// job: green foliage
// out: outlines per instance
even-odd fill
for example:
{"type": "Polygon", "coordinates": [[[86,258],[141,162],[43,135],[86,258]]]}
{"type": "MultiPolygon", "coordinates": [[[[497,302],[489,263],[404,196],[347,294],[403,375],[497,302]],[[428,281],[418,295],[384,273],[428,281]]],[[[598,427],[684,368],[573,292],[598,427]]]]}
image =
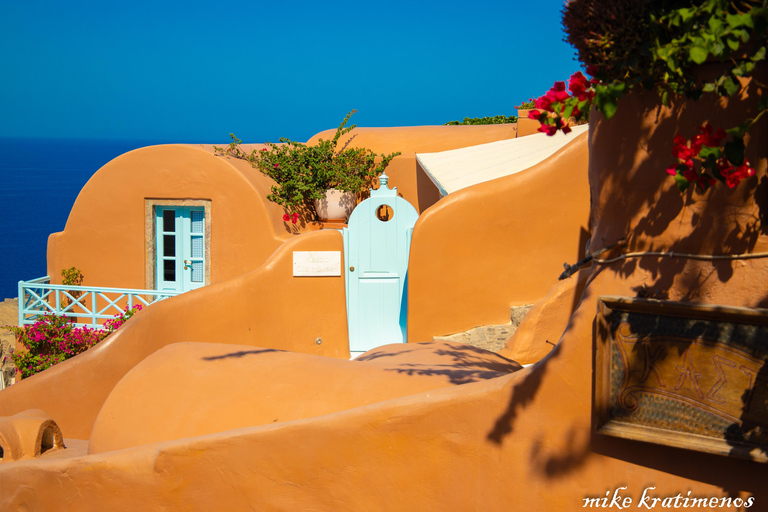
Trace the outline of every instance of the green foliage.
{"type": "Polygon", "coordinates": [[[517,123],[517,116],[509,116],[499,115],[493,117],[471,118],[466,117],[461,121],[451,121],[444,124],[446,125],[479,125],[498,124],[517,123]]]}
{"type": "MultiPolygon", "coordinates": [[[[681,0],[625,2],[621,0],[581,0],[567,4],[563,12],[563,23],[569,42],[579,51],[579,58],[593,77],[594,92],[593,103],[608,119],[616,112],[621,96],[636,87],[657,91],[666,106],[673,94],[696,100],[705,94],[716,94],[722,97],[736,96],[742,89],[740,78],[751,77],[758,62],[765,60],[768,50],[768,8],[766,0],[705,0],[690,2],[681,0]],[[696,74],[697,67],[709,62],[722,62],[720,75],[704,79],[696,74]]],[[[725,130],[705,124],[699,133],[690,140],[677,133],[673,152],[678,159],[678,164],[667,169],[682,193],[693,183],[702,193],[719,180],[732,188],[756,173],[745,157],[745,135],[768,108],[768,100],[761,99],[755,116],[744,120],[738,125],[725,130]]],[[[559,128],[549,115],[539,115],[544,130],[551,134],[559,128]]],[[[569,112],[557,112],[563,117],[569,112]]],[[[766,85],[756,82],[761,89],[766,85]]]]}
{"type": "Polygon", "coordinates": [[[515,107],[516,109],[521,110],[528,110],[536,108],[534,99],[530,99],[527,101],[523,102],[519,105],[515,107]]]}
{"type": "MultiPolygon", "coordinates": [[[[73,266],[68,269],[61,270],[62,284],[73,286],[81,286],[84,279],[82,272],[77,268],[73,266]]],[[[72,297],[76,299],[82,295],[82,292],[74,290],[68,290],[68,292],[72,297]]],[[[67,304],[73,302],[67,297],[63,297],[63,301],[67,304]]]]}
{"type": "Polygon", "coordinates": [[[768,29],[768,9],[761,0],[706,0],[697,2],[649,0],[642,2],[627,2],[619,0],[581,0],[568,3],[563,12],[563,22],[568,41],[579,51],[579,59],[602,84],[596,91],[595,104],[608,117],[613,116],[618,98],[636,86],[657,90],[666,105],[670,93],[696,99],[706,92],[727,96],[735,95],[740,89],[738,77],[748,76],[754,71],[755,63],[766,58],[766,33],[768,29]],[[722,74],[706,82],[693,74],[694,67],[708,61],[729,63],[722,74]]]}
{"type": "Polygon", "coordinates": [[[349,147],[354,135],[341,149],[337,148],[341,137],[352,131],[357,125],[347,126],[348,121],[356,111],[352,111],[344,119],[331,140],[320,139],[316,145],[312,146],[282,138],[280,144],[266,143],[266,148],[246,154],[238,147],[242,142],[231,133],[232,142],[227,149],[215,147],[216,152],[230,155],[247,160],[256,168],[276,182],[272,189],[268,199],[282,206],[290,212],[303,211],[315,217],[313,199],[323,199],[327,190],[333,188],[345,191],[359,193],[372,186],[375,179],[383,172],[390,162],[399,152],[379,155],[366,148],[349,147]]]}
{"type": "Polygon", "coordinates": [[[77,268],[73,266],[68,269],[61,270],[62,284],[66,285],[77,286],[81,286],[83,282],[84,277],[81,271],[77,268]]]}
{"type": "Polygon", "coordinates": [[[704,92],[714,92],[722,96],[732,96],[741,89],[737,78],[750,75],[754,70],[756,62],[766,59],[766,30],[768,26],[768,10],[763,3],[751,1],[727,2],[723,0],[709,0],[694,5],[651,16],[651,20],[659,25],[659,33],[655,40],[651,55],[664,66],[664,74],[656,77],[657,81],[666,85],[672,92],[696,98],[704,92]],[[702,64],[707,61],[729,62],[728,70],[710,81],[701,81],[691,74],[692,66],[702,64]]]}

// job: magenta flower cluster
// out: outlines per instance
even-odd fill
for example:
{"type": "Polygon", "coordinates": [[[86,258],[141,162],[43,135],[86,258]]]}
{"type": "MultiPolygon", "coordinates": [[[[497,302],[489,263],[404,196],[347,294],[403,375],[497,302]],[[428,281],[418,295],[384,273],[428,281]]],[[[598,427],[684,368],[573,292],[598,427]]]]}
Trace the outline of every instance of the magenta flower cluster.
{"type": "Polygon", "coordinates": [[[21,343],[27,351],[17,350],[12,355],[14,364],[23,379],[31,376],[85,351],[105,338],[122,325],[129,318],[142,309],[140,305],[132,307],[126,307],[124,312],[105,322],[104,329],[94,329],[86,327],[76,327],[70,318],[53,314],[47,314],[33,324],[21,327],[11,326],[6,326],[15,334],[17,342],[21,343]]]}
{"type": "Polygon", "coordinates": [[[743,157],[743,151],[736,156],[741,158],[741,162],[735,164],[729,160],[728,145],[723,143],[727,134],[721,127],[716,130],[707,122],[700,129],[700,133],[689,140],[678,133],[673,140],[673,154],[678,160],[678,164],[667,169],[667,173],[675,178],[682,191],[690,184],[695,183],[703,193],[719,180],[724,182],[729,188],[734,188],[744,179],[754,176],[756,172],[747,159],[743,157]]]}
{"type": "Polygon", "coordinates": [[[580,72],[576,72],[571,76],[567,88],[564,81],[555,82],[552,88],[544,95],[534,100],[536,110],[531,110],[528,115],[530,119],[538,120],[540,124],[539,131],[551,136],[559,130],[566,134],[571,131],[570,124],[572,120],[580,120],[584,118],[590,107],[595,95],[594,86],[600,82],[595,79],[588,79],[580,72]]]}
{"type": "Polygon", "coordinates": [[[142,306],[138,304],[132,307],[126,306],[124,312],[105,322],[104,326],[109,334],[121,326],[129,319],[138,312],[142,310],[142,306]]]}
{"type": "MultiPolygon", "coordinates": [[[[736,187],[741,181],[754,176],[756,172],[744,155],[745,146],[744,135],[750,124],[744,124],[728,130],[720,128],[716,130],[708,123],[704,123],[699,133],[689,140],[678,133],[674,138],[672,153],[677,159],[677,164],[666,169],[667,174],[673,177],[680,191],[684,192],[691,184],[695,184],[700,192],[704,192],[719,181],[724,183],[730,188],[736,187]],[[730,140],[724,141],[729,134],[730,140]]],[[[567,134],[571,131],[571,122],[584,120],[592,105],[596,103],[599,110],[609,119],[616,110],[615,100],[601,102],[599,96],[601,87],[606,90],[605,84],[595,78],[588,79],[579,71],[571,76],[567,86],[564,81],[557,81],[545,95],[533,100],[536,108],[527,113],[529,118],[540,122],[539,131],[551,136],[560,131],[567,134]]],[[[590,66],[586,72],[593,76],[598,71],[590,66]]]]}

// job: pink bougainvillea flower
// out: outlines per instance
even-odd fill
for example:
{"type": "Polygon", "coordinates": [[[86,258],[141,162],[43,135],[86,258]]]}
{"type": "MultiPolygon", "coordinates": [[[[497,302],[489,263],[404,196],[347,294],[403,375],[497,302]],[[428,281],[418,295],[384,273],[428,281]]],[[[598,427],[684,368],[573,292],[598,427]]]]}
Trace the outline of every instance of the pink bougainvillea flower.
{"type": "Polygon", "coordinates": [[[542,113],[537,110],[530,110],[528,113],[528,117],[529,119],[538,120],[542,113]]]}
{"type": "Polygon", "coordinates": [[[547,92],[546,96],[550,98],[554,102],[561,102],[569,98],[570,96],[566,89],[565,81],[559,81],[554,83],[553,87],[547,92]]]}
{"type": "Polygon", "coordinates": [[[287,213],[283,215],[283,221],[287,221],[286,222],[290,220],[290,215],[287,213]]]}
{"type": "Polygon", "coordinates": [[[580,71],[573,74],[570,79],[568,88],[572,95],[578,97],[580,101],[583,101],[581,97],[586,97],[586,91],[589,87],[589,82],[583,74],[580,71]]]}
{"type": "Polygon", "coordinates": [[[279,167],[277,163],[275,165],[274,163],[274,168],[278,168],[279,167]]]}
{"type": "Polygon", "coordinates": [[[290,217],[292,223],[295,224],[297,223],[299,216],[300,215],[296,212],[294,212],[290,217]]]}
{"type": "Polygon", "coordinates": [[[539,127],[538,131],[545,133],[550,136],[554,135],[557,131],[557,126],[553,125],[543,125],[539,127]]]}
{"type": "Polygon", "coordinates": [[[721,173],[725,178],[726,183],[729,188],[733,188],[741,182],[742,180],[754,175],[755,171],[749,164],[749,162],[745,160],[743,164],[737,167],[733,166],[723,170],[721,168],[721,173]]]}
{"type": "Polygon", "coordinates": [[[673,144],[676,146],[683,146],[687,145],[687,139],[685,139],[682,135],[678,133],[673,139],[673,144]]]}
{"type": "Polygon", "coordinates": [[[673,155],[682,161],[686,161],[698,155],[698,150],[694,155],[694,151],[688,146],[688,140],[678,133],[673,140],[673,146],[672,151],[673,155]]]}
{"type": "Polygon", "coordinates": [[[692,146],[700,148],[703,146],[714,147],[719,147],[722,140],[726,135],[725,131],[721,128],[713,133],[713,128],[709,123],[705,123],[700,129],[701,133],[694,136],[692,146]]]}
{"type": "Polygon", "coordinates": [[[547,111],[552,111],[552,102],[550,98],[545,95],[538,98],[534,101],[535,106],[537,109],[541,109],[547,111]]]}

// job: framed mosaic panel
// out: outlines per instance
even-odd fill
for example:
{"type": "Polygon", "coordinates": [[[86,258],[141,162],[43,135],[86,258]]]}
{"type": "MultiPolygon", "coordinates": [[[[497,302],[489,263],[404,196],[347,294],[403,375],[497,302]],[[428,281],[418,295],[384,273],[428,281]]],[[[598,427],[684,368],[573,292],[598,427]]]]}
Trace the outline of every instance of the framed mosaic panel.
{"type": "Polygon", "coordinates": [[[704,305],[602,295],[598,300],[598,311],[596,320],[594,412],[596,431],[600,434],[767,462],[768,454],[768,310],[726,306],[704,305]]]}

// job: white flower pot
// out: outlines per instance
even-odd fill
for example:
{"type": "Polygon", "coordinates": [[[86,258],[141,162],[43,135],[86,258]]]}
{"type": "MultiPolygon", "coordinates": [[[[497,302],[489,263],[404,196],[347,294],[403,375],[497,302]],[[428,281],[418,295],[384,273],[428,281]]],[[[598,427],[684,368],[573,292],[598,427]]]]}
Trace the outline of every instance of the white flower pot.
{"type": "Polygon", "coordinates": [[[315,209],[320,220],[326,222],[331,221],[346,222],[357,203],[357,195],[353,192],[346,192],[335,189],[329,189],[326,193],[325,199],[314,201],[315,209]]]}

